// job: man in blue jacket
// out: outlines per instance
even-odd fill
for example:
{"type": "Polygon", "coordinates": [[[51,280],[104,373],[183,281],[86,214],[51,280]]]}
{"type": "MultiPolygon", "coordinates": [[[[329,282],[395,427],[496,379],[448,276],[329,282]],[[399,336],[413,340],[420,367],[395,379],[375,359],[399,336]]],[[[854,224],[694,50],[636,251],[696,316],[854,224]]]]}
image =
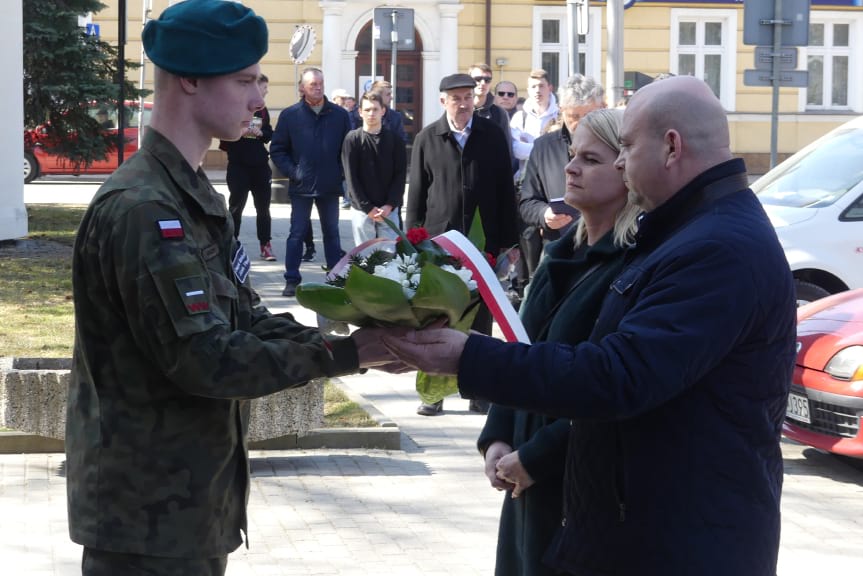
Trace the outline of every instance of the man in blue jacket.
{"type": "Polygon", "coordinates": [[[788,265],[771,224],[748,185],[744,162],[732,157],[725,110],[705,82],[684,75],[648,85],[636,92],[625,112],[618,165],[630,190],[646,211],[622,272],[611,284],[589,341],[578,345],[504,343],[487,336],[440,329],[385,336],[385,344],[408,363],[429,372],[457,374],[461,395],[571,419],[562,528],[544,560],[564,573],[583,575],[700,576],[775,576],[780,536],[780,499],[783,475],[780,434],[795,355],[795,292],[788,265]]]}
{"type": "Polygon", "coordinates": [[[290,231],[286,244],[284,297],[293,297],[302,278],[299,269],[303,251],[303,242],[311,223],[311,209],[314,204],[319,214],[323,237],[326,265],[329,269],[337,263],[342,254],[339,235],[339,208],[344,176],[341,161],[342,142],[351,128],[347,111],[327,100],[324,94],[324,79],[321,69],[309,67],[302,72],[300,88],[303,97],[300,101],[281,112],[271,142],[270,155],[273,162],[290,181],[291,214],[290,231]]]}

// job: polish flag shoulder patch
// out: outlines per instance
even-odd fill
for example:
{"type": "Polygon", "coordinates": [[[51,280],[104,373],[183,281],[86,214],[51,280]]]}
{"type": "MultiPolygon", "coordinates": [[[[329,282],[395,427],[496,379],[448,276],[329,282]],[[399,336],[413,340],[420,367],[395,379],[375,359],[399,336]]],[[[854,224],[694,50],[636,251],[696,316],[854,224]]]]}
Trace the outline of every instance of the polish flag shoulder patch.
{"type": "Polygon", "coordinates": [[[185,236],[182,224],[177,218],[172,220],[158,220],[157,222],[160,234],[163,239],[181,239],[185,236]]]}

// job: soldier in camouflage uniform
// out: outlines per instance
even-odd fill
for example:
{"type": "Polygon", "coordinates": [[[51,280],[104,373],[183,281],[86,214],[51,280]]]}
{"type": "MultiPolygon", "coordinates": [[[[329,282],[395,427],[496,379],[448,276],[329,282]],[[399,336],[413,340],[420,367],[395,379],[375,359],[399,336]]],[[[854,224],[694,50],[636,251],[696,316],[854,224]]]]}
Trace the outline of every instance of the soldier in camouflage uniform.
{"type": "Polygon", "coordinates": [[[249,414],[247,400],[306,383],[312,378],[345,374],[390,358],[374,331],[358,331],[350,338],[325,340],[317,330],[298,324],[289,314],[272,315],[263,308],[248,281],[249,259],[234,237],[233,224],[222,196],[216,192],[199,166],[212,138],[237,139],[247,127],[254,111],[265,104],[258,89],[259,61],[268,46],[265,22],[239,3],[216,0],[189,0],[169,7],[143,30],[146,53],[157,66],[152,121],[139,151],[116,171],[99,190],[81,223],[74,251],[73,278],[76,324],[73,376],[69,390],[66,439],[69,525],[72,540],[84,546],[82,573],[89,576],[133,574],[186,575],[225,574],[228,554],[239,546],[247,527],[246,506],[249,490],[249,467],[246,436],[249,414]]]}

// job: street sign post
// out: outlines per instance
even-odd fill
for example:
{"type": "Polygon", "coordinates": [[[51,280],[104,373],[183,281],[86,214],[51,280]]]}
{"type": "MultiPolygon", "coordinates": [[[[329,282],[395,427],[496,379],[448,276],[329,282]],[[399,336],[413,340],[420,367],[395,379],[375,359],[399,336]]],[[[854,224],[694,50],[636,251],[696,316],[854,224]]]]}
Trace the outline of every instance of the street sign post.
{"type": "MultiPolygon", "coordinates": [[[[759,46],[755,48],[755,68],[758,70],[772,70],[774,56],[778,58],[781,70],[796,70],[798,61],[798,51],[796,47],[781,48],[778,55],[774,55],[772,46],[759,46]]],[[[748,85],[756,85],[752,84],[745,83],[748,85]]]]}
{"type": "MultiPolygon", "coordinates": [[[[753,69],[748,69],[744,71],[744,84],[748,86],[772,86],[774,82],[773,70],[753,69]]],[[[780,86],[789,87],[808,87],[808,71],[802,70],[781,70],[778,77],[780,86]]]]}
{"type": "Polygon", "coordinates": [[[808,86],[808,71],[792,70],[796,67],[797,57],[796,49],[783,50],[783,46],[808,46],[810,0],[744,0],[744,44],[751,45],[756,43],[755,58],[756,70],[744,70],[744,84],[751,86],[772,86],[771,137],[771,147],[770,166],[775,167],[777,158],[779,86],[804,87],[808,86]]]}
{"type": "Polygon", "coordinates": [[[392,99],[390,107],[395,109],[397,96],[397,49],[408,50],[414,50],[414,9],[394,8],[375,8],[373,14],[373,35],[371,60],[373,64],[371,74],[373,78],[377,76],[376,65],[376,50],[391,49],[391,68],[390,81],[392,85],[392,99]]]}

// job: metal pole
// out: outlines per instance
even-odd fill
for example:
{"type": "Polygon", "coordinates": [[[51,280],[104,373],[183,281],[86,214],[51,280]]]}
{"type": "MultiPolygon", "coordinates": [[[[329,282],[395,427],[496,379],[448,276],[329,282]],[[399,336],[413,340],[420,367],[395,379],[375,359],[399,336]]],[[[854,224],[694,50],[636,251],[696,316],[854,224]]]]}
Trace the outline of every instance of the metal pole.
{"type": "Polygon", "coordinates": [[[579,68],[579,50],[577,16],[578,12],[577,8],[578,0],[567,0],[567,38],[569,39],[568,54],[568,74],[570,77],[581,72],[579,68]]]}
{"type": "MultiPolygon", "coordinates": [[[[144,130],[144,97],[143,95],[138,98],[139,111],[138,132],[138,148],[140,148],[142,142],[144,130]]],[[[142,90],[145,84],[146,72],[146,55],[142,44],[141,53],[141,60],[139,80],[139,88],[142,90]]],[[[152,0],[144,0],[142,3],[142,27],[148,22],[150,13],[152,9],[152,0]]]]}
{"type": "Polygon", "coordinates": [[[118,7],[118,66],[117,73],[119,86],[118,111],[118,120],[117,124],[118,128],[117,142],[118,166],[124,162],[125,134],[126,123],[125,118],[125,52],[127,20],[126,15],[126,0],[120,0],[118,7]]]}
{"type": "Polygon", "coordinates": [[[396,108],[396,104],[397,92],[396,88],[397,76],[397,50],[398,37],[397,20],[398,12],[394,9],[391,13],[392,22],[391,43],[391,72],[392,98],[390,106],[394,111],[396,108]]]}
{"type": "MultiPolygon", "coordinates": [[[[371,29],[372,38],[371,51],[371,81],[373,84],[376,79],[376,66],[377,62],[376,53],[376,23],[373,18],[371,29]]],[[[359,98],[362,94],[357,94],[357,102],[359,106],[359,98]]]]}
{"type": "Polygon", "coordinates": [[[770,167],[773,168],[777,162],[778,130],[778,117],[780,74],[780,62],[779,55],[781,48],[782,18],[782,0],[774,0],[773,31],[772,84],[771,138],[770,167]]]}

